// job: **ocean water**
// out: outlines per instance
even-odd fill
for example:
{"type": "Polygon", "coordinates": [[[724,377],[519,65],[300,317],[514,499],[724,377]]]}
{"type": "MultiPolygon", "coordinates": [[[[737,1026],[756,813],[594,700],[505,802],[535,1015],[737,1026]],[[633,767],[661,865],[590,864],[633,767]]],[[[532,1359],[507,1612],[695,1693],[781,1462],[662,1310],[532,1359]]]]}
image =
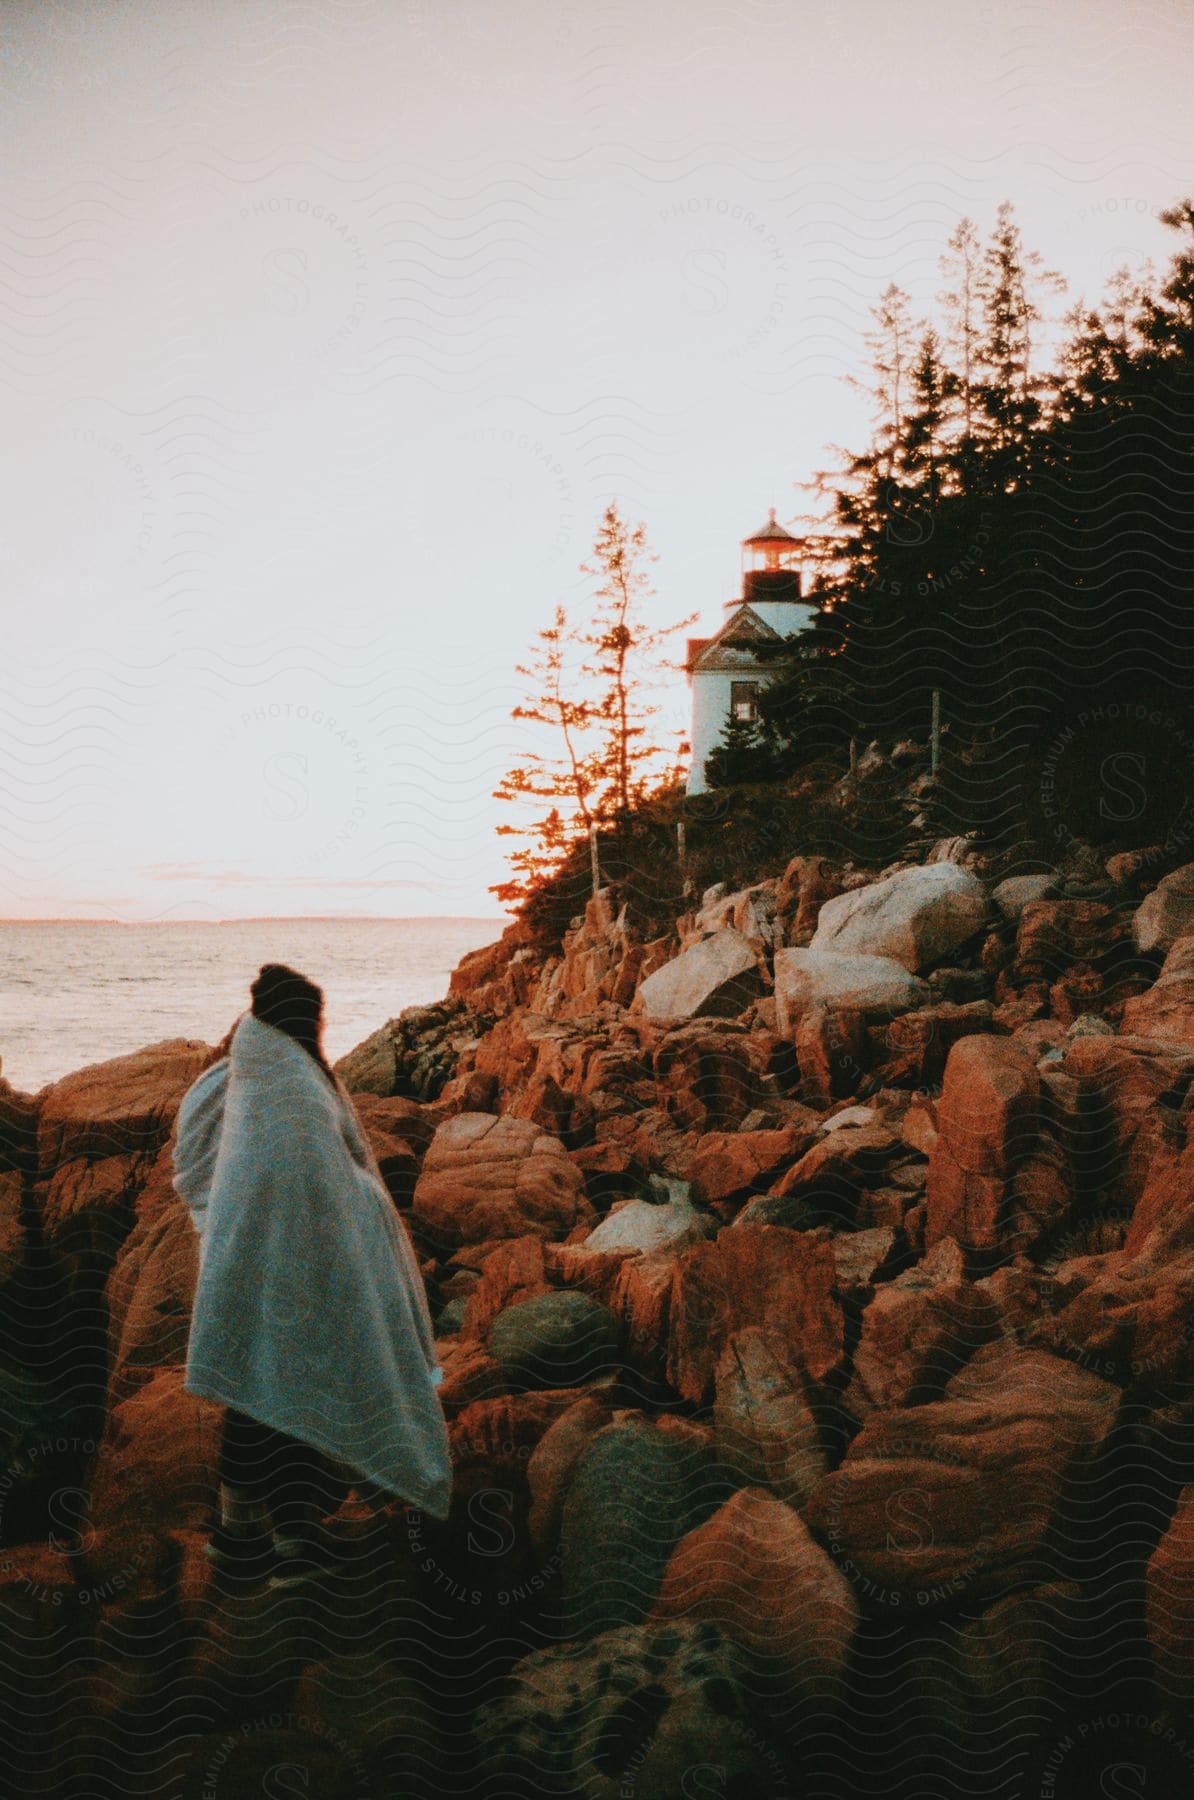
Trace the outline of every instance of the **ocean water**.
{"type": "Polygon", "coordinates": [[[249,985],[264,961],[286,961],[324,988],[324,1048],[332,1062],[405,1007],[444,998],[451,970],[466,952],[497,940],[509,919],[504,916],[397,919],[294,919],[146,924],[95,922],[0,922],[0,1072],[18,1088],[31,1093],[68,1072],[166,1038],[189,1036],[215,1045],[250,1002],[249,985]]]}

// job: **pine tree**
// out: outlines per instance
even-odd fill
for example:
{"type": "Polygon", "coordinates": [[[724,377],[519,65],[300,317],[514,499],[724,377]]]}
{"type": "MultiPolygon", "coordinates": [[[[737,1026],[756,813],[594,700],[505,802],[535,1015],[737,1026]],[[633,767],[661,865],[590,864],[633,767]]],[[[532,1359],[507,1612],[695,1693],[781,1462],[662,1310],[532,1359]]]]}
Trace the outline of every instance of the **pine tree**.
{"type": "Polygon", "coordinates": [[[1186,232],[1187,240],[1173,255],[1167,276],[1159,295],[1146,297],[1138,316],[1138,325],[1147,357],[1183,362],[1187,367],[1194,362],[1194,198],[1186,197],[1159,215],[1161,223],[1173,230],[1186,232]]]}
{"type": "Polygon", "coordinates": [[[975,387],[989,491],[1010,491],[1023,479],[1030,435],[1042,416],[1040,393],[1044,383],[1033,366],[1034,326],[1044,317],[1038,298],[1046,291],[1061,292],[1065,285],[1061,275],[1045,268],[1039,252],[1025,250],[1010,202],[998,206],[994,231],[984,250],[977,283],[981,312],[981,333],[977,348],[978,380],[975,387]]]}
{"type": "Polygon", "coordinates": [[[592,563],[583,564],[580,571],[599,582],[592,624],[578,638],[590,653],[580,672],[600,686],[590,715],[604,731],[594,765],[594,816],[600,821],[624,822],[662,772],[667,752],[649,729],[649,722],[661,709],[643,697],[664,672],[677,672],[681,666],[662,657],[663,646],[674,633],[696,622],[697,611],[663,629],[649,626],[642,615],[645,604],[654,594],[645,565],[658,559],[648,548],[644,524],[629,527],[612,500],[605,510],[595,540],[592,563]]]}
{"type": "Polygon", "coordinates": [[[867,383],[852,379],[851,384],[869,393],[874,407],[871,453],[879,470],[890,480],[895,476],[903,437],[905,408],[907,404],[909,374],[913,357],[916,328],[911,318],[909,297],[896,283],[890,283],[871,312],[875,324],[864,339],[871,358],[872,380],[867,383]]]}
{"type": "Polygon", "coordinates": [[[956,389],[956,379],[942,362],[940,338],[932,326],[923,327],[908,374],[909,399],[903,420],[903,431],[898,456],[899,492],[891,497],[900,517],[889,528],[893,539],[922,544],[933,532],[933,522],[941,500],[946,466],[946,437],[950,401],[956,389]]]}
{"type": "Polygon", "coordinates": [[[516,878],[491,888],[503,904],[518,900],[556,871],[576,837],[590,828],[595,788],[599,778],[596,753],[588,742],[597,713],[591,702],[567,694],[567,650],[578,641],[562,605],[556,605],[553,624],[540,630],[528,661],[516,667],[529,685],[529,697],[512,709],[512,719],[539,724],[551,732],[551,750],[529,750],[522,763],[507,772],[493,796],[507,802],[547,800],[553,803],[545,813],[527,824],[498,824],[497,835],[519,835],[527,841],[509,857],[516,878]]]}
{"type": "Polygon", "coordinates": [[[941,261],[942,274],[950,285],[938,298],[945,309],[944,344],[955,359],[959,413],[958,454],[963,470],[969,465],[974,437],[975,389],[979,354],[980,328],[979,284],[982,255],[980,242],[974,221],[967,216],[961,219],[950,239],[941,261]]]}
{"type": "Polygon", "coordinates": [[[731,786],[771,779],[777,773],[776,760],[771,746],[763,736],[758,718],[746,719],[730,714],[719,739],[705,760],[705,776],[709,788],[731,786]]]}

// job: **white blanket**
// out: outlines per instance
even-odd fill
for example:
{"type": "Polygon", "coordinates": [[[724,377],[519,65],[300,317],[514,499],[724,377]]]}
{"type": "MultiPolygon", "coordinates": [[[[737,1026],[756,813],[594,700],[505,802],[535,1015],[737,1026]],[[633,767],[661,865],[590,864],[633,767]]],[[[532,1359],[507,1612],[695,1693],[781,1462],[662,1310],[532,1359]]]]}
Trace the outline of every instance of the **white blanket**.
{"type": "Polygon", "coordinates": [[[423,1282],[404,1223],[396,1212],[349,1096],[337,1077],[335,1089],[307,1051],[286,1033],[246,1012],[234,1031],[229,1055],[202,1072],[180,1103],[173,1159],[174,1183],[199,1233],[200,1268],[189,1338],[185,1390],[236,1409],[325,1452],[362,1480],[444,1519],[449,1509],[451,1470],[447,1430],[436,1386],[442,1378],[423,1282]]]}

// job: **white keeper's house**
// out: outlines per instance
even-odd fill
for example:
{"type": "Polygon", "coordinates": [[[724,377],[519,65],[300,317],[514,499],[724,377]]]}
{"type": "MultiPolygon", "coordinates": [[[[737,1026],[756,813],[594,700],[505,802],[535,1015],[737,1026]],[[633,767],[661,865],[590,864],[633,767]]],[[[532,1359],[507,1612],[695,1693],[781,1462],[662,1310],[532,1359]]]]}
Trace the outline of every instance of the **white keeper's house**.
{"type": "Polygon", "coordinates": [[[713,637],[688,639],[685,666],[692,698],[691,763],[685,790],[691,795],[706,792],[704,761],[717,744],[731,715],[747,721],[756,717],[758,690],[775,675],[775,666],[763,663],[756,652],[758,644],[805,630],[812,625],[818,610],[802,598],[801,562],[805,544],[777,523],[774,507],[764,528],[742,541],[742,588],[740,596],[726,602],[727,617],[713,637]]]}

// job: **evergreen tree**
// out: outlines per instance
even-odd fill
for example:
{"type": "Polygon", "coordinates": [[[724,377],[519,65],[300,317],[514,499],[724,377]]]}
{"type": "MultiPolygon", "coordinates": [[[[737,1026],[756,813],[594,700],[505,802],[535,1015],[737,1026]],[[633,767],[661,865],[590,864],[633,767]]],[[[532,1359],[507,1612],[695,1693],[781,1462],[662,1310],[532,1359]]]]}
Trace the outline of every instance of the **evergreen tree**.
{"type": "Polygon", "coordinates": [[[1160,221],[1174,231],[1185,231],[1187,239],[1174,254],[1167,276],[1159,294],[1145,296],[1137,321],[1146,358],[1183,364],[1189,369],[1194,363],[1194,199],[1186,197],[1160,214],[1160,221]]]}
{"type": "Polygon", "coordinates": [[[695,623],[698,611],[664,628],[649,627],[643,616],[643,607],[653,593],[645,565],[657,559],[648,548],[644,524],[629,527],[611,500],[602,518],[595,541],[592,564],[582,564],[582,572],[599,582],[592,624],[579,635],[589,654],[580,673],[600,685],[591,713],[604,732],[595,764],[597,795],[594,812],[599,821],[624,822],[662,773],[667,749],[656,741],[649,722],[661,709],[644,697],[667,671],[675,672],[682,666],[663,657],[663,646],[674,633],[695,623]]]}
{"type": "Polygon", "coordinates": [[[1043,416],[1040,395],[1044,381],[1033,365],[1034,327],[1044,317],[1039,300],[1045,291],[1061,291],[1065,285],[1060,275],[1045,268],[1039,252],[1025,250],[1010,202],[999,205],[994,230],[984,250],[978,280],[981,325],[977,349],[978,380],[975,385],[981,434],[984,440],[987,492],[1010,492],[1024,478],[1030,434],[1043,416]]]}
{"type": "Polygon", "coordinates": [[[898,460],[899,495],[894,502],[900,513],[892,532],[899,539],[902,520],[905,542],[923,542],[932,534],[933,524],[943,493],[948,471],[947,435],[950,403],[957,386],[957,377],[943,363],[940,338],[932,325],[923,327],[908,375],[909,401],[904,420],[898,460]]]}
{"type": "Polygon", "coordinates": [[[902,447],[909,377],[915,350],[915,326],[911,318],[909,296],[893,282],[884,291],[872,312],[873,326],[864,339],[869,352],[872,377],[868,384],[851,377],[852,384],[868,393],[873,405],[873,433],[867,463],[889,481],[896,477],[902,447]]]}
{"type": "Polygon", "coordinates": [[[507,802],[551,801],[549,809],[528,824],[498,824],[497,835],[517,835],[527,840],[509,857],[514,879],[490,888],[504,905],[518,899],[557,870],[574,838],[590,829],[599,774],[598,757],[587,740],[596,718],[593,703],[567,693],[567,651],[578,641],[562,605],[556,605],[553,624],[540,630],[528,661],[516,667],[529,685],[528,699],[512,708],[512,719],[540,724],[550,733],[550,749],[528,751],[523,761],[505,774],[493,797],[507,802]]]}
{"type": "Polygon", "coordinates": [[[596,538],[593,562],[580,570],[600,582],[591,622],[585,629],[570,626],[564,606],[557,605],[552,624],[540,630],[528,661],[517,668],[528,684],[528,697],[513,709],[512,718],[537,724],[550,733],[548,747],[529,751],[494,790],[495,798],[512,803],[549,802],[547,809],[528,822],[499,824],[497,832],[524,840],[510,854],[511,879],[490,888],[501,902],[527,905],[576,861],[577,847],[594,827],[625,824],[653,791],[677,786],[682,733],[669,745],[656,742],[649,722],[661,709],[645,697],[654,683],[661,682],[679,667],[662,656],[662,647],[672,634],[696,622],[696,612],[663,629],[649,626],[641,614],[651,591],[645,565],[652,560],[643,524],[627,527],[613,502],[605,510],[596,538]],[[574,671],[568,668],[568,654],[575,648],[581,660],[574,671]]]}
{"type": "Polygon", "coordinates": [[[721,735],[705,761],[705,774],[707,785],[712,788],[769,780],[778,772],[777,763],[772,747],[765,739],[758,719],[743,719],[731,714],[728,718],[721,735]]]}
{"type": "Polygon", "coordinates": [[[941,272],[949,285],[938,297],[945,310],[944,343],[957,371],[955,387],[959,413],[956,448],[960,482],[963,487],[972,467],[975,432],[975,401],[980,339],[980,313],[979,288],[982,252],[975,222],[967,216],[960,220],[941,260],[941,272]]]}

